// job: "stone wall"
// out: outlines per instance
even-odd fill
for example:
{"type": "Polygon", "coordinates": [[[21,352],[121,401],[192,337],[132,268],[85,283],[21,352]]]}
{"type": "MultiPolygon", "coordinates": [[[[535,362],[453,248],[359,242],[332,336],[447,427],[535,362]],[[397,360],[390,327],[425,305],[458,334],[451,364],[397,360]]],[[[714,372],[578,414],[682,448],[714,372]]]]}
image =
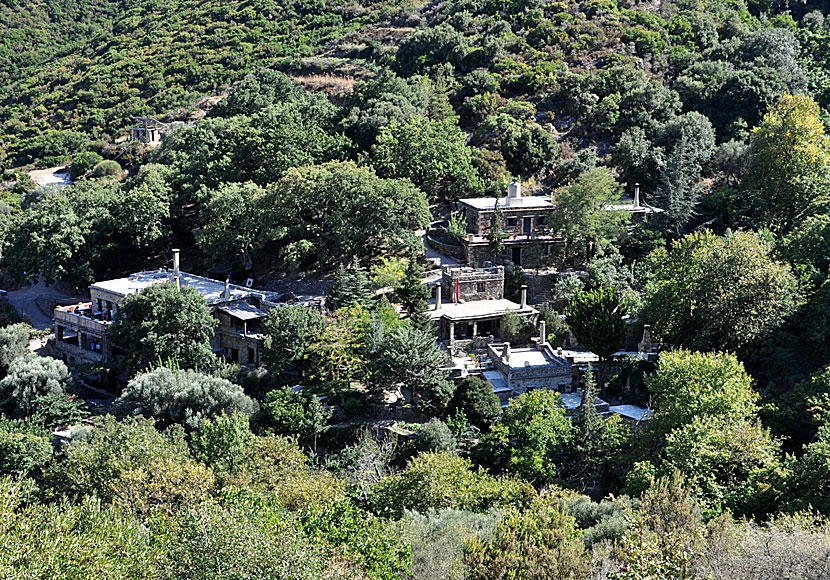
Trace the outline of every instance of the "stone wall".
{"type": "Polygon", "coordinates": [[[478,269],[472,268],[446,267],[442,271],[442,286],[443,300],[447,302],[453,302],[455,298],[456,279],[458,282],[460,299],[466,302],[482,300],[501,299],[504,293],[504,267],[498,266],[478,269]]]}

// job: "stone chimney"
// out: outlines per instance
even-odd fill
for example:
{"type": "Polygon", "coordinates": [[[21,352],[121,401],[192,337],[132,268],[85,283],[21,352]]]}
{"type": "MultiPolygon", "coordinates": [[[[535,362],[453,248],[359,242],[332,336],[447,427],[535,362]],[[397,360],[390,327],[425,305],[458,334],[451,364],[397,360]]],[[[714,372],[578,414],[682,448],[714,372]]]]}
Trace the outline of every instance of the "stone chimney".
{"type": "Polygon", "coordinates": [[[640,208],[640,185],[639,183],[635,183],[633,208],[634,207],[636,209],[640,208]]]}
{"type": "Polygon", "coordinates": [[[539,320],[539,337],[538,346],[542,347],[546,346],[546,322],[543,320],[539,320]]]}
{"type": "Polygon", "coordinates": [[[648,354],[653,353],[653,345],[651,340],[650,329],[650,325],[645,324],[643,328],[643,335],[642,339],[638,345],[638,353],[640,354],[640,358],[648,358],[648,354]]]}
{"type": "Polygon", "coordinates": [[[180,270],[180,263],[179,259],[180,251],[179,249],[173,249],[173,270],[174,276],[178,277],[180,270]]]}
{"type": "Polygon", "coordinates": [[[439,283],[436,287],[436,291],[435,310],[440,310],[442,305],[442,285],[439,283]]]}
{"type": "Polygon", "coordinates": [[[522,285],[521,288],[521,306],[520,304],[521,309],[525,309],[527,306],[527,285],[522,285]]]}
{"type": "Polygon", "coordinates": [[[230,289],[230,279],[226,278],[224,287],[223,300],[225,301],[229,301],[231,296],[230,289]]]}
{"type": "Polygon", "coordinates": [[[505,342],[504,345],[503,349],[502,358],[505,363],[509,363],[511,351],[511,346],[509,342],[505,342]]]}

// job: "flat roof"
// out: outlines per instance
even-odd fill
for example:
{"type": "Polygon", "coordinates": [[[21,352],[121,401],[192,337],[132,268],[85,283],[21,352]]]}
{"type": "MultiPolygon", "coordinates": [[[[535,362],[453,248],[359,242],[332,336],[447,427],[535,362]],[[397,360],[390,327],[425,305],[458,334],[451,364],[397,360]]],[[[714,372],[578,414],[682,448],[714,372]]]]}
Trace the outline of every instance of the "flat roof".
{"type": "Polygon", "coordinates": [[[600,357],[591,351],[580,349],[579,350],[573,349],[562,349],[562,356],[567,359],[572,359],[574,364],[593,362],[598,362],[600,357]]]}
{"type": "Polygon", "coordinates": [[[551,201],[547,196],[524,196],[516,198],[510,198],[506,196],[498,198],[491,197],[475,198],[468,198],[457,200],[461,203],[478,210],[494,209],[497,201],[502,209],[548,208],[554,207],[551,201]]]}
{"type": "Polygon", "coordinates": [[[435,301],[431,299],[428,313],[432,319],[446,318],[451,321],[461,321],[500,316],[510,311],[526,315],[538,312],[534,307],[526,306],[523,310],[520,304],[504,299],[495,299],[493,300],[479,300],[459,303],[443,302],[439,310],[435,310],[435,301]]]}
{"type": "Polygon", "coordinates": [[[511,368],[519,369],[529,367],[566,366],[571,366],[566,362],[561,362],[549,356],[544,352],[534,347],[523,347],[519,348],[511,348],[509,360],[504,364],[511,368]]]}
{"type": "MultiPolygon", "coordinates": [[[[234,284],[229,285],[230,297],[226,300],[224,296],[225,283],[220,281],[180,271],[179,278],[181,286],[187,286],[195,289],[204,297],[209,305],[243,299],[253,295],[262,297],[262,293],[234,284]]],[[[97,289],[124,297],[130,294],[139,292],[150,286],[175,281],[173,270],[156,270],[132,274],[128,277],[98,282],[91,285],[90,290],[97,289]]]]}
{"type": "Polygon", "coordinates": [[[245,321],[267,317],[267,313],[252,305],[245,302],[240,302],[218,307],[218,309],[238,319],[245,321]]]}
{"type": "Polygon", "coordinates": [[[652,410],[643,408],[633,405],[616,405],[609,407],[609,411],[627,418],[638,421],[649,420],[652,415],[652,410]]]}
{"type": "Polygon", "coordinates": [[[499,371],[493,370],[483,372],[484,379],[489,383],[490,383],[495,393],[497,389],[500,391],[503,389],[507,389],[507,384],[502,374],[499,371]]]}

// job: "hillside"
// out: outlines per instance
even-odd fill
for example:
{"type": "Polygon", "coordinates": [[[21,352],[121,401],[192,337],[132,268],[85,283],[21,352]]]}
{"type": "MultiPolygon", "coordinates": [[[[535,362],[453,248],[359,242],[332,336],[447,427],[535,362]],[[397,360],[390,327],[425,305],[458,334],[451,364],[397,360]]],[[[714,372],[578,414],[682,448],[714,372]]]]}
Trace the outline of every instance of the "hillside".
{"type": "Polygon", "coordinates": [[[475,128],[495,112],[521,120],[553,121],[557,128],[570,130],[578,150],[587,136],[601,145],[614,142],[626,127],[660,122],[674,111],[700,111],[712,121],[720,138],[741,137],[782,93],[811,88],[822,104],[827,104],[827,32],[815,13],[804,19],[812,6],[799,4],[794,16],[754,0],[682,1],[653,4],[595,0],[580,2],[395,2],[305,2],[189,0],[61,1],[22,5],[6,2],[0,8],[0,141],[8,156],[5,166],[54,164],[83,149],[103,146],[124,134],[131,115],[164,115],[191,105],[199,96],[221,92],[245,75],[265,66],[283,70],[364,77],[390,68],[405,76],[424,72],[442,77],[463,124],[475,128]]]}

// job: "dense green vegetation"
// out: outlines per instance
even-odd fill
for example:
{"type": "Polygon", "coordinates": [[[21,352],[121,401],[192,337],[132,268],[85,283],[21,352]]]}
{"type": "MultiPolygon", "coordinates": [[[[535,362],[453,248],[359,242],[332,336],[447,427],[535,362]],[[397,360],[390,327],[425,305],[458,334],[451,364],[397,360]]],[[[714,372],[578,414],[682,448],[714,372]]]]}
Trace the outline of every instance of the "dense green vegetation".
{"type": "MultiPolygon", "coordinates": [[[[0,342],[0,576],[12,578],[170,578],[563,579],[824,578],[829,555],[830,323],[830,24],[825,3],[752,0],[672,0],[655,5],[603,0],[446,0],[439,2],[64,0],[31,4],[7,1],[0,9],[0,266],[10,281],[64,282],[81,288],[95,280],[166,263],[170,247],[183,247],[195,271],[226,262],[234,279],[330,278],[324,313],[293,305],[274,310],[262,327],[261,368],[244,369],[216,357],[209,343],[216,321],[198,292],[167,283],[127,297],[110,332],[124,357],[110,368],[81,367],[26,352],[32,334],[5,303],[0,342]],[[551,254],[531,244],[524,267],[506,263],[506,296],[515,298],[522,284],[552,271],[550,300],[541,311],[551,343],[562,344],[569,333],[600,358],[583,381],[584,402],[569,415],[556,391],[532,390],[503,407],[488,384],[476,376],[453,382],[427,310],[421,230],[450,214],[446,205],[457,198],[499,194],[514,179],[555,202],[555,212],[536,232],[560,236],[551,254]],[[120,142],[133,114],[186,122],[154,149],[120,142]],[[654,417],[637,427],[593,412],[598,396],[651,405],[654,417]],[[14,168],[70,163],[73,185],[38,188],[14,168]],[[661,350],[658,362],[614,360],[616,351],[639,340],[646,323],[661,350]],[[665,210],[642,221],[608,208],[640,183],[643,202],[665,210]],[[86,405],[85,382],[123,383],[108,415],[86,405]],[[50,430],[91,416],[91,423],[73,429],[71,444],[52,448],[50,430]],[[227,94],[204,115],[192,115],[198,97],[227,94]]],[[[536,331],[513,312],[502,321],[504,339],[526,343],[536,331]]],[[[505,250],[505,215],[496,211],[487,241],[494,259],[505,250]]],[[[450,243],[466,236],[460,216],[451,214],[442,229],[450,243]]]]}

